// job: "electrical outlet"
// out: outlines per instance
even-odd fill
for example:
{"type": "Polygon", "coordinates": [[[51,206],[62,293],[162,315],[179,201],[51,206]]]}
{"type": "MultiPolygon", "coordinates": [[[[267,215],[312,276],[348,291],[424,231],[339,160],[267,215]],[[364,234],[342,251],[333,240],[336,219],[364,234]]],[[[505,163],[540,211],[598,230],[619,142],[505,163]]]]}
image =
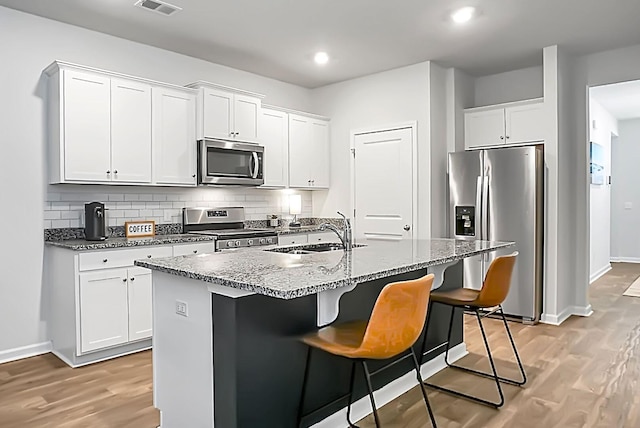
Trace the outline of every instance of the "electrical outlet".
{"type": "Polygon", "coordinates": [[[176,300],[176,314],[186,317],[188,317],[188,306],[186,302],[176,300]]]}

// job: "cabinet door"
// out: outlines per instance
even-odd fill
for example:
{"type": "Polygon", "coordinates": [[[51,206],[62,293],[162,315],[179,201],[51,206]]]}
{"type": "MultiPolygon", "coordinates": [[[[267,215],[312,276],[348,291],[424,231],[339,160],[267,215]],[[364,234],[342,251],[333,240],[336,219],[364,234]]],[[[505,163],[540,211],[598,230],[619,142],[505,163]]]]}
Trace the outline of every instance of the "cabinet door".
{"type": "Polygon", "coordinates": [[[233,112],[233,94],[225,91],[214,89],[210,89],[204,88],[202,93],[203,99],[203,128],[204,136],[210,138],[233,139],[233,112]]]}
{"type": "Polygon", "coordinates": [[[151,140],[151,85],[120,79],[111,79],[111,153],[112,181],[147,183],[151,182],[151,165],[152,161],[151,140]]]}
{"type": "Polygon", "coordinates": [[[267,109],[262,109],[262,117],[260,127],[260,141],[265,149],[263,161],[264,186],[273,187],[286,187],[288,178],[288,115],[283,112],[267,109]]]}
{"type": "Polygon", "coordinates": [[[80,274],[80,321],[81,353],[87,352],[128,342],[128,316],[127,293],[127,269],[115,269],[111,270],[80,274]]]}
{"type": "Polygon", "coordinates": [[[110,78],[86,72],[64,70],[63,108],[64,148],[64,179],[71,181],[107,181],[111,180],[110,167],[110,78]]]}
{"type": "Polygon", "coordinates": [[[504,108],[475,112],[467,112],[464,114],[465,134],[465,148],[468,149],[492,146],[505,144],[504,133],[504,108]]]}
{"type": "Polygon", "coordinates": [[[311,139],[313,147],[312,156],[309,160],[309,164],[313,165],[312,188],[329,188],[330,176],[330,156],[329,125],[327,121],[319,120],[313,120],[310,122],[311,132],[311,139]]]}
{"type": "Polygon", "coordinates": [[[152,120],[153,160],[153,181],[158,184],[196,185],[196,163],[197,143],[195,137],[195,98],[193,94],[170,88],[153,88],[152,92],[153,112],[152,120]]]}
{"type": "Polygon", "coordinates": [[[189,244],[173,245],[173,257],[177,256],[199,254],[203,254],[215,252],[215,245],[213,240],[208,242],[196,243],[189,244]]]}
{"type": "Polygon", "coordinates": [[[150,270],[143,268],[128,268],[128,308],[129,314],[128,323],[129,341],[134,341],[148,338],[152,336],[152,276],[150,270]]]}
{"type": "Polygon", "coordinates": [[[233,123],[234,139],[249,142],[258,142],[259,124],[261,108],[261,99],[239,94],[234,95],[234,108],[233,123]]]}
{"type": "Polygon", "coordinates": [[[313,146],[311,140],[311,119],[307,117],[291,114],[289,116],[289,183],[290,187],[303,188],[311,188],[311,182],[313,155],[313,146]]]}
{"type": "Polygon", "coordinates": [[[544,141],[544,116],[543,103],[534,103],[520,106],[509,107],[505,109],[505,129],[506,133],[505,138],[507,144],[544,141]]]}

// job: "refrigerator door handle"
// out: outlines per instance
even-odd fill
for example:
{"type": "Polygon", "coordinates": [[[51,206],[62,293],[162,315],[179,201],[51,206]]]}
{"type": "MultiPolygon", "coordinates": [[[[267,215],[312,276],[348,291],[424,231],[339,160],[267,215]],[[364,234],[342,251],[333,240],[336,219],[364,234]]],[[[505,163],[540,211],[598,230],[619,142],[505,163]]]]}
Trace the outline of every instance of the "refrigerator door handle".
{"type": "MultiPolygon", "coordinates": [[[[482,220],[483,222],[482,226],[482,230],[484,234],[482,239],[489,241],[490,239],[490,234],[489,203],[489,188],[490,190],[489,181],[489,175],[485,175],[482,181],[483,185],[482,190],[482,220]]],[[[489,254],[485,252],[484,257],[485,261],[489,261],[489,254]]]]}
{"type": "Polygon", "coordinates": [[[478,175],[476,185],[476,203],[475,201],[476,209],[475,218],[476,236],[480,239],[484,239],[483,232],[483,222],[484,214],[482,205],[483,183],[483,177],[478,175]]]}

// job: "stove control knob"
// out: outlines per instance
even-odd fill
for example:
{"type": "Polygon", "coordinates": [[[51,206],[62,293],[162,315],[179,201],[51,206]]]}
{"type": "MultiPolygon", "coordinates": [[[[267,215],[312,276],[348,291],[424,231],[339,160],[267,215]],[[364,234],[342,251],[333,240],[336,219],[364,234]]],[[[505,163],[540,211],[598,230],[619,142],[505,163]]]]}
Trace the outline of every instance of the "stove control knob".
{"type": "Polygon", "coordinates": [[[267,238],[267,242],[268,244],[272,244],[273,242],[273,238],[267,238]]]}
{"type": "Polygon", "coordinates": [[[230,241],[228,243],[227,241],[227,245],[228,247],[232,247],[234,246],[234,242],[230,241]]]}
{"type": "Polygon", "coordinates": [[[259,241],[260,244],[263,245],[264,245],[266,241],[265,238],[260,238],[259,241]]]}
{"type": "Polygon", "coordinates": [[[238,239],[236,242],[235,240],[235,245],[239,247],[241,244],[241,243],[238,239]]]}
{"type": "Polygon", "coordinates": [[[247,242],[248,246],[252,246],[254,243],[253,239],[249,239],[247,242]]]}

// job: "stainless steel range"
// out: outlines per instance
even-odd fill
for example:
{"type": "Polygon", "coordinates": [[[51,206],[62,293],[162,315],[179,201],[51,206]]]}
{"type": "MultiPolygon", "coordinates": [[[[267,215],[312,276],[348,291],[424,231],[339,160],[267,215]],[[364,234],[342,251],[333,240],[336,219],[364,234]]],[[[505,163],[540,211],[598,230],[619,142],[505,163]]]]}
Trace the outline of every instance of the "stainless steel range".
{"type": "Polygon", "coordinates": [[[189,233],[213,236],[217,237],[216,244],[216,251],[235,248],[269,245],[277,244],[277,235],[275,231],[271,229],[248,229],[244,227],[245,215],[244,208],[240,207],[222,207],[218,208],[183,208],[183,229],[185,233],[189,233]]]}

